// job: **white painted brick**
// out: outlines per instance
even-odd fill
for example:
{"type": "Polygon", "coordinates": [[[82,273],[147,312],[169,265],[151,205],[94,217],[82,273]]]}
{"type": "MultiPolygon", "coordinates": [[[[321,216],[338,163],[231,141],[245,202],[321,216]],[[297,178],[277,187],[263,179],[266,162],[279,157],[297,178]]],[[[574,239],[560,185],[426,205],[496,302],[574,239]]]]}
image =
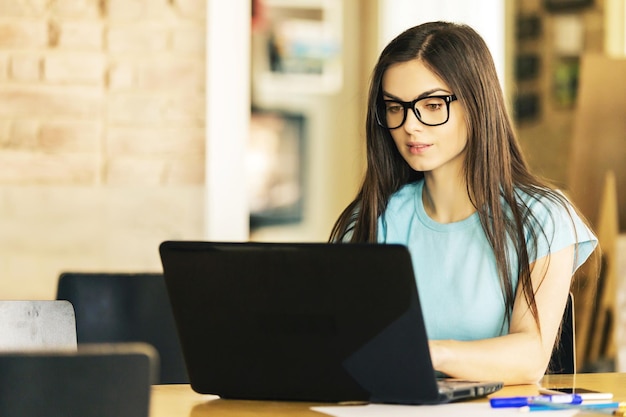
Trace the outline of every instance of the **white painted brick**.
{"type": "Polygon", "coordinates": [[[58,117],[79,120],[101,118],[103,114],[103,93],[98,89],[86,89],[75,90],[63,87],[55,88],[28,88],[8,87],[2,88],[0,85],[0,118],[19,118],[28,117],[44,119],[58,117]]]}
{"type": "Polygon", "coordinates": [[[107,158],[106,166],[104,176],[104,183],[108,185],[135,185],[154,186],[162,184],[162,180],[167,165],[167,161],[159,158],[140,158],[119,157],[115,158],[107,158]]]}
{"type": "Polygon", "coordinates": [[[44,16],[46,12],[46,7],[50,0],[30,0],[26,1],[20,0],[0,0],[0,16],[5,18],[22,17],[44,16]]]}
{"type": "Polygon", "coordinates": [[[170,158],[170,165],[166,176],[163,180],[164,184],[175,184],[202,185],[205,181],[205,161],[204,154],[197,154],[193,157],[179,158],[170,158]]]}
{"type": "Polygon", "coordinates": [[[133,23],[135,24],[117,25],[110,28],[106,34],[107,50],[113,53],[126,53],[131,52],[145,55],[156,52],[167,51],[169,42],[169,29],[167,25],[159,24],[143,24],[133,23]]]}
{"type": "Polygon", "coordinates": [[[194,54],[199,57],[205,57],[206,39],[206,28],[202,25],[184,25],[186,26],[174,30],[172,37],[173,50],[188,53],[194,54]]]}
{"type": "Polygon", "coordinates": [[[151,91],[160,90],[169,90],[173,89],[178,92],[189,91],[191,92],[200,91],[204,89],[206,75],[204,61],[198,58],[184,58],[169,54],[170,59],[159,58],[146,60],[137,66],[137,87],[151,91]]]}
{"type": "Polygon", "coordinates": [[[40,124],[38,121],[30,119],[18,119],[13,121],[11,128],[10,138],[11,147],[17,149],[21,149],[36,150],[38,142],[40,124]]]}
{"type": "Polygon", "coordinates": [[[5,81],[8,79],[9,58],[8,55],[4,54],[0,54],[0,82],[5,81]]]}
{"type": "Polygon", "coordinates": [[[205,98],[203,92],[199,92],[196,94],[183,94],[173,97],[169,104],[168,111],[166,115],[166,120],[176,123],[183,123],[198,126],[204,126],[205,114],[205,98]]]}
{"type": "Polygon", "coordinates": [[[200,154],[204,158],[205,146],[205,128],[197,127],[163,128],[149,127],[136,128],[126,127],[113,127],[108,130],[106,138],[106,153],[110,156],[134,156],[138,157],[142,155],[174,157],[187,156],[193,158],[200,154]]]}
{"type": "Polygon", "coordinates": [[[17,20],[0,21],[0,49],[21,48],[38,48],[45,47],[48,43],[48,27],[45,20],[37,20],[15,19],[17,20]]]}
{"type": "Polygon", "coordinates": [[[106,17],[112,21],[117,21],[137,19],[142,17],[146,7],[146,0],[106,0],[106,17]]]}
{"type": "Polygon", "coordinates": [[[175,11],[170,4],[170,0],[107,0],[107,18],[114,22],[142,19],[167,21],[175,18],[175,11]]]}
{"type": "Polygon", "coordinates": [[[200,94],[177,94],[173,92],[169,94],[144,93],[140,94],[117,94],[109,96],[108,114],[110,122],[115,125],[128,126],[150,126],[154,127],[171,126],[191,126],[200,127],[204,126],[204,97],[200,94]]]}
{"type": "Polygon", "coordinates": [[[101,50],[104,44],[103,23],[97,20],[86,20],[84,21],[65,21],[60,23],[59,32],[58,47],[62,49],[73,50],[101,50]]]}
{"type": "Polygon", "coordinates": [[[205,0],[0,0],[0,254],[0,293],[5,299],[54,298],[59,272],[70,269],[112,271],[158,271],[161,267],[156,248],[160,242],[169,238],[202,239],[204,228],[204,42],[205,0]]]}
{"type": "Polygon", "coordinates": [[[4,147],[8,147],[10,143],[10,131],[12,123],[10,120],[6,119],[0,119],[0,150],[4,147]]]}
{"type": "Polygon", "coordinates": [[[12,185],[34,185],[57,184],[93,184],[98,166],[98,159],[96,155],[62,154],[47,154],[24,151],[17,151],[5,150],[0,153],[0,183],[12,185]]]}
{"type": "Polygon", "coordinates": [[[65,53],[63,54],[49,54],[44,59],[44,80],[53,83],[82,84],[103,85],[104,81],[106,61],[106,57],[101,53],[65,53]]]}
{"type": "Polygon", "coordinates": [[[39,54],[15,54],[11,56],[9,72],[11,79],[18,81],[39,81],[41,72],[41,58],[39,54]]]}
{"type": "Polygon", "coordinates": [[[49,11],[51,12],[52,16],[66,18],[85,18],[90,19],[97,18],[102,16],[101,1],[89,0],[57,0],[50,2],[49,11]]]}
{"type": "Polygon", "coordinates": [[[131,126],[145,126],[150,125],[158,127],[163,125],[165,120],[167,110],[169,103],[169,98],[162,95],[154,94],[113,94],[109,96],[107,113],[108,113],[109,122],[114,125],[131,126]]]}
{"type": "Polygon", "coordinates": [[[48,121],[42,123],[40,128],[38,145],[43,152],[86,152],[99,154],[101,149],[102,133],[101,122],[48,121]]]}
{"type": "Polygon", "coordinates": [[[133,64],[128,62],[117,62],[109,67],[108,72],[108,87],[112,90],[129,89],[135,86],[135,70],[133,64]]]}
{"type": "Polygon", "coordinates": [[[186,18],[204,20],[206,19],[206,0],[173,0],[175,7],[180,13],[180,14],[186,18]]]}

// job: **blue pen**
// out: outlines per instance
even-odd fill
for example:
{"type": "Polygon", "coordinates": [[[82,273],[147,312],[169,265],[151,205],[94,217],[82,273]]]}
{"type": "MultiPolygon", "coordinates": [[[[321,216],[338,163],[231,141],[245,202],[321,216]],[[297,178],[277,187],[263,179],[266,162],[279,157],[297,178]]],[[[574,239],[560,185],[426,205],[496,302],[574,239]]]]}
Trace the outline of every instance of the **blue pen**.
{"type": "Polygon", "coordinates": [[[617,409],[620,407],[620,403],[616,402],[602,403],[570,404],[564,403],[557,403],[538,402],[534,403],[531,403],[524,408],[531,412],[534,411],[559,410],[569,409],[572,410],[588,411],[608,409],[617,409]]]}
{"type": "Polygon", "coordinates": [[[562,395],[549,395],[508,397],[490,398],[490,404],[492,408],[502,408],[521,407],[528,406],[534,403],[541,403],[542,406],[545,403],[572,404],[572,405],[581,404],[582,400],[581,396],[576,394],[569,395],[569,394],[562,395]]]}

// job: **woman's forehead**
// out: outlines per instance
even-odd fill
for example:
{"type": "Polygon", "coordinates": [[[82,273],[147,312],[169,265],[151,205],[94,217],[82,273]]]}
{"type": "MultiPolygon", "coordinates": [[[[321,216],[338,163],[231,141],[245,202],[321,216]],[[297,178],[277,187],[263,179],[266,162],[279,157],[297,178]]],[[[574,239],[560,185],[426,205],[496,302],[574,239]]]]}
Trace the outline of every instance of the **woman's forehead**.
{"type": "Polygon", "coordinates": [[[382,77],[382,93],[407,100],[412,99],[425,93],[434,93],[439,91],[451,93],[450,87],[427,66],[420,60],[417,59],[393,64],[387,68],[382,77]]]}

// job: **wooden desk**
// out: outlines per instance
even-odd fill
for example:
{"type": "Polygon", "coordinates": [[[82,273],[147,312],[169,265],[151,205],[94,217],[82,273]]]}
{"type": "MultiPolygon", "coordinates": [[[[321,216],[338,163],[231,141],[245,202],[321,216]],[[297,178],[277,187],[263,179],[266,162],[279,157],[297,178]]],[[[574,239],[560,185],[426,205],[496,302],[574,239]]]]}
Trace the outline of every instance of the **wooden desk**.
{"type": "MultiPolygon", "coordinates": [[[[252,417],[257,416],[278,417],[282,416],[301,417],[321,417],[325,415],[310,410],[310,407],[325,404],[265,401],[224,400],[214,396],[197,394],[188,385],[155,385],[152,390],[151,407],[150,417],[252,417]]],[[[615,401],[626,402],[626,373],[597,373],[595,374],[561,375],[551,375],[544,377],[541,384],[545,387],[564,387],[569,386],[582,387],[613,393],[615,401]]],[[[538,385],[520,385],[518,386],[506,386],[492,396],[538,395],[538,385]]],[[[474,401],[487,401],[483,398],[474,401]]]]}

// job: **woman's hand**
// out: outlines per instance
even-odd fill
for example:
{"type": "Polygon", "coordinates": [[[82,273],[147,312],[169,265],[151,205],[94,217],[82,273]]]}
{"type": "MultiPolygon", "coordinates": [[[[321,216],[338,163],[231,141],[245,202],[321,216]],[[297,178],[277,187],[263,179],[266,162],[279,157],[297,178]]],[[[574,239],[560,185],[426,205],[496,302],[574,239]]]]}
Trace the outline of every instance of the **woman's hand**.
{"type": "Polygon", "coordinates": [[[475,380],[493,380],[502,381],[506,384],[524,384],[535,383],[543,377],[551,356],[554,344],[562,319],[569,293],[574,261],[574,245],[535,261],[531,275],[540,322],[539,330],[522,294],[519,290],[514,304],[509,331],[507,335],[495,338],[471,341],[441,340],[433,340],[429,342],[431,358],[435,369],[452,377],[475,380]]]}

